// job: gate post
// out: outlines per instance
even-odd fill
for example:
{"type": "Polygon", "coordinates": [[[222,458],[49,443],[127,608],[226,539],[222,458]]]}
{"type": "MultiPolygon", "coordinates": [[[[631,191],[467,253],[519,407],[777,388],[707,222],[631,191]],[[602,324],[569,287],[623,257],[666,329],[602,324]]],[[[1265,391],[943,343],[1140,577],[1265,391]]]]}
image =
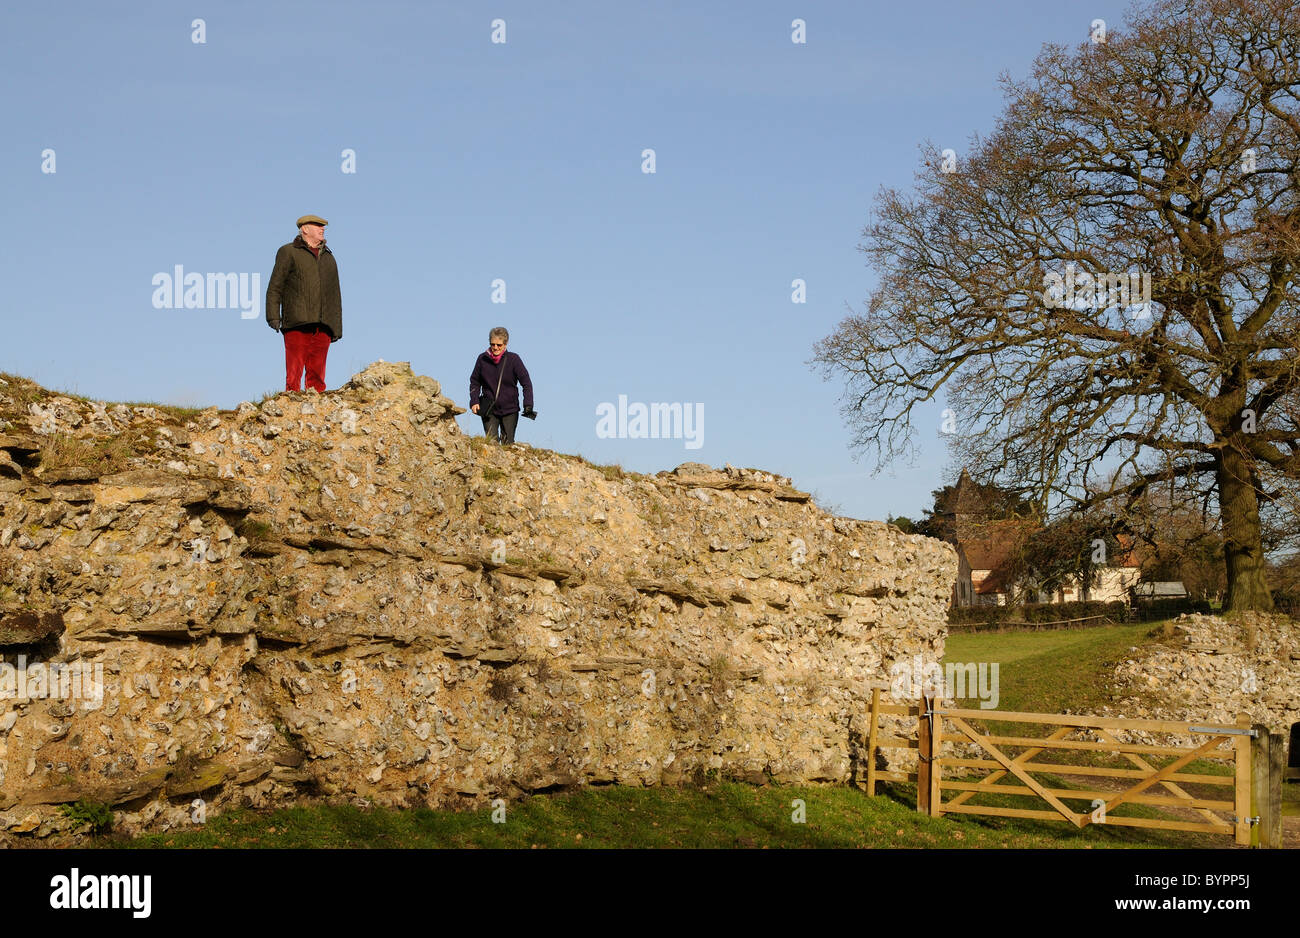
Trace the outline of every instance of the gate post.
{"type": "MultiPolygon", "coordinates": [[[[1251,799],[1252,762],[1251,758],[1254,740],[1248,735],[1237,735],[1232,737],[1234,753],[1234,792],[1235,844],[1249,846],[1252,842],[1250,818],[1251,799]]],[[[1238,714],[1236,726],[1241,730],[1248,730],[1250,726],[1250,715],[1244,712],[1238,714]]]]}
{"type": "Polygon", "coordinates": [[[1253,728],[1257,735],[1252,739],[1251,766],[1251,813],[1259,818],[1259,823],[1252,831],[1251,844],[1262,848],[1282,848],[1281,787],[1285,746],[1282,734],[1270,733],[1266,726],[1256,723],[1253,728]]]}
{"type": "Polygon", "coordinates": [[[873,687],[870,708],[870,720],[868,736],[867,757],[867,791],[869,796],[876,796],[876,759],[878,731],[880,688],[873,687]]]}
{"type": "MultiPolygon", "coordinates": [[[[928,800],[931,817],[942,817],[942,800],[941,787],[942,767],[940,761],[942,749],[943,727],[943,715],[935,714],[931,719],[930,746],[931,750],[930,795],[928,800]]],[[[933,708],[941,705],[942,698],[936,697],[930,701],[933,708]]]]}
{"type": "Polygon", "coordinates": [[[931,808],[931,780],[933,747],[931,742],[930,722],[928,716],[930,699],[922,695],[918,703],[918,750],[917,773],[917,811],[928,815],[932,813],[931,808]]]}

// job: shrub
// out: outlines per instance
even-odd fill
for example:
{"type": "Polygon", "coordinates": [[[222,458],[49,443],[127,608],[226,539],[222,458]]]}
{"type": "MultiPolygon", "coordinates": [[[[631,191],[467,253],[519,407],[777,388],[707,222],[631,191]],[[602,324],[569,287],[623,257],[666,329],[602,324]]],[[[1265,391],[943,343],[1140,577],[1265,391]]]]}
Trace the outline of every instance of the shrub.
{"type": "Polygon", "coordinates": [[[83,468],[103,474],[111,474],[128,468],[128,459],[142,450],[137,441],[129,439],[124,433],[104,438],[79,438],[67,433],[55,433],[42,443],[39,461],[43,467],[51,469],[74,468],[83,468]]]}
{"type": "Polygon", "coordinates": [[[244,537],[250,541],[262,541],[273,537],[273,527],[266,521],[256,519],[250,516],[242,520],[235,528],[236,534],[244,537]]]}
{"type": "Polygon", "coordinates": [[[1196,600],[1189,598],[1172,598],[1138,602],[1137,607],[1142,618],[1148,620],[1174,618],[1182,614],[1193,613],[1214,614],[1211,604],[1205,600],[1196,600]]]}
{"type": "Polygon", "coordinates": [[[235,533],[246,540],[248,544],[248,551],[251,556],[269,556],[276,553],[280,545],[278,537],[271,523],[263,518],[250,515],[241,520],[235,527],[235,533]]]}
{"type": "Polygon", "coordinates": [[[111,829],[113,814],[110,805],[87,799],[81,799],[74,803],[61,805],[60,809],[62,813],[86,829],[92,834],[104,833],[111,829]]]}
{"type": "Polygon", "coordinates": [[[1123,619],[1127,613],[1127,603],[1120,601],[1109,602],[1095,601],[1077,601],[1068,603],[1038,604],[1026,606],[1024,618],[1028,622],[1044,622],[1074,619],[1103,615],[1116,619],[1123,619]]]}
{"type": "Polygon", "coordinates": [[[948,624],[966,626],[971,630],[992,629],[1008,624],[1045,623],[1103,615],[1115,620],[1126,619],[1129,607],[1123,602],[1083,601],[1079,602],[1032,604],[1020,606],[988,606],[954,607],[949,610],[948,624]]]}
{"type": "Polygon", "coordinates": [[[970,606],[968,607],[954,607],[949,610],[948,621],[952,624],[967,624],[989,626],[1011,621],[1018,618],[1021,607],[1005,606],[970,606]]]}

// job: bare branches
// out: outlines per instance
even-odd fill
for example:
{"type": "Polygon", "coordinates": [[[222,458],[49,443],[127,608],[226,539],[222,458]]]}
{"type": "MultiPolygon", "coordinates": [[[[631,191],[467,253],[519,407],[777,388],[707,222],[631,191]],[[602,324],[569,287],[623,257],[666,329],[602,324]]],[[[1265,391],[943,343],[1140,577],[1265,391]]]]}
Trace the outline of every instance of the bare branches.
{"type": "Polygon", "coordinates": [[[814,351],[824,374],[845,379],[844,409],[856,448],[875,454],[877,467],[913,450],[916,407],[945,394],[956,416],[960,458],[986,479],[1027,486],[1042,506],[1138,496],[1154,481],[1213,475],[1218,485],[1248,484],[1252,500],[1232,499],[1248,516],[1262,485],[1260,471],[1224,473],[1224,453],[1248,457],[1280,477],[1300,478],[1300,424],[1291,405],[1300,395],[1296,350],[1300,319],[1297,273],[1300,263],[1300,12],[1279,0],[1162,0],[1102,45],[1045,48],[1026,82],[1005,80],[1007,108],[988,138],[977,138],[958,172],[940,172],[940,153],[927,148],[914,193],[882,192],[862,247],[881,277],[863,311],[849,315],[814,351]]]}
{"type": "MultiPolygon", "coordinates": [[[[1278,8],[1278,19],[1265,23],[1268,7],[1214,0],[1173,16],[1178,4],[1162,3],[1104,46],[1045,50],[1023,85],[1008,81],[1008,108],[991,137],[981,139],[958,173],[936,173],[940,154],[930,149],[914,195],[883,192],[863,247],[883,276],[864,312],[849,317],[814,352],[828,375],[847,376],[847,409],[857,445],[886,461],[911,444],[913,408],[947,390],[966,433],[980,433],[1001,422],[1003,443],[1040,451],[1035,481],[1048,486],[1096,458],[1097,448],[1075,445],[1082,438],[1113,453],[1169,449],[1189,418],[1220,437],[1232,423],[1224,402],[1251,399],[1260,424],[1274,401],[1297,386],[1295,369],[1266,359],[1265,351],[1294,348],[1297,255],[1294,218],[1276,212],[1279,205],[1294,206],[1300,123],[1296,119],[1300,74],[1288,52],[1296,47],[1296,13],[1278,8]],[[1149,274],[1150,302],[1109,304],[1122,275],[1149,274]],[[1073,272],[1076,297],[1051,305],[1045,281],[1073,272]]],[[[1004,465],[1005,445],[987,453],[993,466],[1004,465]]]]}

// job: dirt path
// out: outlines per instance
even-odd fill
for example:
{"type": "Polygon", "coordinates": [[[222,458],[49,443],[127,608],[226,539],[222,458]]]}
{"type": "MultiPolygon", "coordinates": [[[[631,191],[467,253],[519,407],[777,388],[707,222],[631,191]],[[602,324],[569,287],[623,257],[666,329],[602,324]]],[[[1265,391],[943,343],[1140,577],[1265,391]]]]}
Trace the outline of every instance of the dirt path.
{"type": "MultiPolygon", "coordinates": [[[[1130,786],[1126,780],[1069,774],[1061,771],[1058,776],[1063,779],[1067,779],[1073,784],[1081,784],[1100,791],[1121,791],[1130,786]]],[[[1283,849],[1300,849],[1300,815],[1283,816],[1283,849]]],[[[1162,805],[1158,809],[1180,820],[1199,821],[1205,820],[1197,809],[1162,805]]],[[[1157,784],[1148,791],[1160,790],[1162,794],[1172,794],[1157,784]]],[[[1239,847],[1235,843],[1226,839],[1224,846],[1239,847]]],[[[1239,849],[1252,849],[1247,846],[1239,849]]]]}

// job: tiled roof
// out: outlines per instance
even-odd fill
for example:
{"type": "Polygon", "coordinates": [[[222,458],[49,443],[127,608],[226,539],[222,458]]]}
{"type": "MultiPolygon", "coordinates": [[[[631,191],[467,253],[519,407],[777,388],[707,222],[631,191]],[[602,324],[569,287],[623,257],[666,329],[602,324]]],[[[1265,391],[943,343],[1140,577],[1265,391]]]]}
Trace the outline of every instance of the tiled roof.
{"type": "Polygon", "coordinates": [[[959,544],[963,550],[972,569],[996,570],[1013,557],[1024,537],[1037,526],[1032,522],[1012,519],[984,523],[972,529],[973,536],[959,538],[959,544]]]}

